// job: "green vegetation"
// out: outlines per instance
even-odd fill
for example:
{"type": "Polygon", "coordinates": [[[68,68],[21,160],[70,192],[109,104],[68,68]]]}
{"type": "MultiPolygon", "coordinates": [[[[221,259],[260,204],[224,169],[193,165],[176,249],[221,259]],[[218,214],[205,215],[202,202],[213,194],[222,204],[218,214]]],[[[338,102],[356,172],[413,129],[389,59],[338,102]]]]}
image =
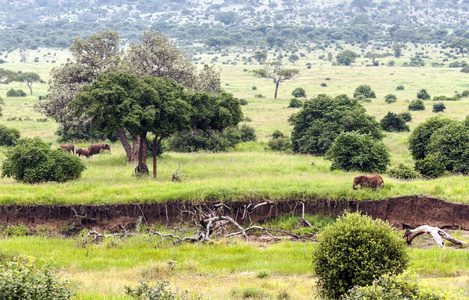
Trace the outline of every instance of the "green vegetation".
{"type": "Polygon", "coordinates": [[[425,105],[423,101],[419,99],[415,99],[417,100],[413,100],[408,106],[408,109],[412,111],[416,111],[425,110],[425,105]]]}
{"type": "Polygon", "coordinates": [[[313,269],[318,278],[319,293],[327,298],[337,299],[348,292],[353,286],[363,286],[371,284],[375,278],[387,274],[401,274],[409,265],[409,256],[404,242],[398,233],[389,224],[378,219],[374,220],[370,217],[355,213],[345,215],[339,218],[334,225],[327,227],[318,237],[318,245],[313,252],[313,269]]]}
{"type": "Polygon", "coordinates": [[[386,116],[383,117],[380,121],[381,128],[386,131],[392,132],[396,132],[409,131],[409,126],[405,124],[406,122],[405,120],[395,113],[391,112],[388,112],[386,116]]]}
{"type": "Polygon", "coordinates": [[[17,129],[11,128],[9,128],[3,125],[0,125],[0,146],[11,146],[15,144],[20,137],[20,133],[17,129]]]}

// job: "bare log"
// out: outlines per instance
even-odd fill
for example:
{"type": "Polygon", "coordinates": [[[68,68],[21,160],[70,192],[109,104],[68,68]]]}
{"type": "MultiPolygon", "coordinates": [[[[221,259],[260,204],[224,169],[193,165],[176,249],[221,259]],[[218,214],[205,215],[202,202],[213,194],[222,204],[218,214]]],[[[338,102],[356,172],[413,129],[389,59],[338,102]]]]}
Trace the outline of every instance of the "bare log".
{"type": "Polygon", "coordinates": [[[413,230],[407,229],[402,238],[406,238],[406,242],[409,246],[413,239],[418,236],[426,233],[432,235],[435,241],[439,246],[444,247],[444,243],[443,239],[447,240],[455,244],[460,245],[464,245],[469,243],[459,240],[451,236],[440,228],[427,225],[422,225],[413,230]]]}

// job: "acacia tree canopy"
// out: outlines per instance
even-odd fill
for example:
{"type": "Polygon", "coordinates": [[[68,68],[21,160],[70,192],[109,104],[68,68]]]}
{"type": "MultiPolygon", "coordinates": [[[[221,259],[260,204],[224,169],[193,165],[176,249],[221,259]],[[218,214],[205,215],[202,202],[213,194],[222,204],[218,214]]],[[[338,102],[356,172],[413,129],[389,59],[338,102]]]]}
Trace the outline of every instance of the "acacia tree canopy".
{"type": "Polygon", "coordinates": [[[39,75],[37,73],[33,72],[24,72],[19,75],[16,80],[20,82],[26,82],[27,85],[30,91],[31,96],[33,94],[32,85],[34,82],[38,82],[42,80],[41,79],[39,75]]]}
{"type": "Polygon", "coordinates": [[[293,79],[299,73],[299,69],[288,69],[284,68],[280,62],[265,64],[264,68],[252,71],[257,77],[272,79],[275,86],[275,90],[274,99],[278,98],[277,97],[278,90],[280,83],[281,83],[287,80],[293,79]]]}

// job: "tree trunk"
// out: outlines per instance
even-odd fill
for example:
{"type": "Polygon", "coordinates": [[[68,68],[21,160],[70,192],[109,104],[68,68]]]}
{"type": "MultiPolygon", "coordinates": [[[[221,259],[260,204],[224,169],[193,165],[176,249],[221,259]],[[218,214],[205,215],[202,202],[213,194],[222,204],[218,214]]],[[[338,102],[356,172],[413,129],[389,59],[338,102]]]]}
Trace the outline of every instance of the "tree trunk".
{"type": "Polygon", "coordinates": [[[156,135],[153,141],[153,151],[152,155],[153,159],[153,177],[156,181],[157,179],[157,155],[159,148],[161,144],[162,137],[158,138],[156,135]]]}
{"type": "Polygon", "coordinates": [[[138,154],[138,164],[136,168],[135,169],[135,173],[139,175],[145,175],[149,173],[148,167],[147,166],[146,161],[148,154],[148,143],[146,138],[146,134],[140,136],[140,146],[138,154]]]}
{"type": "Polygon", "coordinates": [[[132,148],[128,141],[127,136],[125,132],[124,128],[118,128],[118,132],[121,143],[122,144],[128,158],[128,161],[131,162],[133,161],[133,157],[132,148]]]}
{"type": "Polygon", "coordinates": [[[27,85],[30,91],[30,95],[33,95],[32,87],[32,83],[29,83],[28,81],[27,85]]]}
{"type": "Polygon", "coordinates": [[[277,99],[277,95],[279,84],[278,82],[276,83],[275,92],[274,99],[277,99]]]}

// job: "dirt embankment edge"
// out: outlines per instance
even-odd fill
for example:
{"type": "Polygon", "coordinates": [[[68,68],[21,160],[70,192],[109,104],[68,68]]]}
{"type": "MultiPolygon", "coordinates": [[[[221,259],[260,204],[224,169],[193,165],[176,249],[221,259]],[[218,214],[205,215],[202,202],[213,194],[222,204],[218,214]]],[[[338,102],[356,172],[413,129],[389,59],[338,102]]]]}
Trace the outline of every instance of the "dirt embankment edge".
{"type": "MultiPolygon", "coordinates": [[[[85,228],[112,231],[117,231],[122,226],[133,226],[141,216],[145,224],[171,224],[194,221],[194,214],[197,209],[214,209],[219,202],[201,203],[179,202],[167,202],[165,203],[97,205],[60,205],[20,206],[16,205],[0,206],[0,225],[15,225],[22,224],[34,228],[42,226],[62,228],[71,226],[78,229],[85,228]]],[[[447,229],[456,229],[469,230],[469,204],[454,203],[435,198],[424,196],[404,196],[380,200],[370,200],[366,201],[317,199],[305,201],[305,212],[309,214],[321,214],[333,216],[339,215],[346,211],[351,212],[359,211],[364,214],[387,221],[397,228],[414,228],[425,224],[447,229]]],[[[300,200],[277,200],[268,205],[262,206],[254,210],[250,216],[252,221],[256,222],[271,219],[294,211],[299,214],[301,210],[300,200]]],[[[245,214],[246,206],[250,203],[242,202],[230,202],[224,210],[224,214],[228,215],[241,223],[249,222],[245,214]]],[[[251,206],[263,201],[251,202],[251,206]]]]}

